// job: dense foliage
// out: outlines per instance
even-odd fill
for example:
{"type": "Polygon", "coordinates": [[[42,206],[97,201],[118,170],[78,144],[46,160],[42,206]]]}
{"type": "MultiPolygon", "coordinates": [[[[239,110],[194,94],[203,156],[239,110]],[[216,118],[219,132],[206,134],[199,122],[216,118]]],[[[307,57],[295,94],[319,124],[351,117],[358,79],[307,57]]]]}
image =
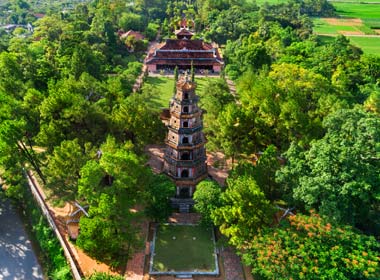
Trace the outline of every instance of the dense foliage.
{"type": "Polygon", "coordinates": [[[253,239],[246,242],[245,249],[242,257],[245,263],[252,266],[254,275],[259,279],[378,279],[380,275],[379,256],[380,248],[379,244],[375,239],[356,232],[351,228],[332,225],[313,212],[310,217],[300,214],[289,217],[281,222],[279,226],[261,230],[253,239]]]}
{"type": "Polygon", "coordinates": [[[380,179],[379,175],[380,165],[379,159],[380,127],[380,119],[372,113],[365,112],[360,108],[348,110],[342,110],[328,116],[323,123],[327,131],[323,138],[312,142],[309,149],[305,151],[294,145],[285,153],[288,163],[278,172],[278,179],[284,187],[293,192],[293,198],[303,203],[308,207],[316,208],[319,212],[338,222],[342,222],[350,224],[377,234],[380,232],[380,223],[378,210],[380,206],[380,179]]]}
{"type": "Polygon", "coordinates": [[[375,265],[380,253],[373,240],[344,225],[348,224],[369,234],[379,235],[379,167],[380,57],[366,55],[342,35],[327,41],[313,34],[311,16],[331,16],[335,12],[329,1],[291,0],[273,6],[267,3],[257,6],[254,1],[234,0],[145,1],[103,0],[84,2],[59,13],[62,6],[42,7],[40,1],[12,0],[1,6],[0,13],[4,23],[33,24],[33,32],[21,26],[12,32],[0,30],[0,175],[10,187],[6,194],[22,200],[23,168],[33,168],[49,190],[53,200],[77,200],[90,206],[89,217],[81,219],[81,233],[77,244],[92,256],[115,266],[124,261],[140,243],[136,233],[142,213],[157,221],[164,220],[170,214],[168,199],[173,193],[174,186],[164,177],[153,175],[145,165],[144,146],[150,143],[162,143],[165,129],[150,101],[155,93],[150,86],[141,94],[132,94],[133,85],[140,72],[147,41],[124,40],[120,34],[131,29],[142,32],[150,41],[159,33],[164,39],[172,36],[185,15],[188,25],[197,30],[195,37],[218,43],[222,49],[226,66],[223,73],[228,83],[221,79],[210,81],[200,92],[208,150],[222,151],[231,160],[233,169],[223,191],[214,183],[202,181],[195,194],[196,210],[203,214],[204,223],[213,222],[234,246],[243,251],[246,262],[253,265],[255,275],[265,278],[307,278],[311,271],[325,278],[379,278],[375,265]],[[273,218],[278,204],[297,208],[298,214],[276,226],[273,218]],[[291,252],[296,266],[283,268],[281,264],[291,252]],[[315,208],[324,217],[304,216],[309,208],[315,208]],[[274,242],[276,251],[266,263],[268,249],[274,242]],[[228,78],[234,80],[237,90],[231,96],[228,78]],[[314,253],[301,259],[305,254],[303,247],[314,253]],[[35,13],[46,13],[38,20],[35,13]]]}

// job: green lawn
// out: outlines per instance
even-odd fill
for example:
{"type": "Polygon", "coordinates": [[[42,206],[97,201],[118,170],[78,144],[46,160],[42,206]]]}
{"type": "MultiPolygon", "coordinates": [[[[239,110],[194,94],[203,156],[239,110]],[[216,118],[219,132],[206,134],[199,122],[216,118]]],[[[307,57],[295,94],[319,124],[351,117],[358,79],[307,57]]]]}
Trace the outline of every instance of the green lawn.
{"type": "Polygon", "coordinates": [[[194,226],[186,225],[160,225],[156,234],[155,246],[153,262],[153,270],[161,272],[175,271],[177,272],[181,271],[188,272],[196,270],[206,272],[212,272],[216,270],[215,263],[214,244],[212,232],[210,228],[207,229],[198,225],[194,226]]]}
{"type": "Polygon", "coordinates": [[[173,95],[174,87],[174,80],[173,78],[161,77],[147,77],[147,78],[144,84],[144,88],[147,85],[152,85],[158,91],[157,94],[153,95],[150,101],[152,106],[156,108],[160,108],[169,107],[169,101],[173,95]]]}
{"type": "MultiPolygon", "coordinates": [[[[146,82],[145,80],[145,85],[151,85],[158,90],[158,94],[152,96],[150,101],[152,106],[156,108],[168,108],[169,104],[169,100],[173,97],[174,83],[174,79],[167,77],[147,77],[146,82]]],[[[195,78],[195,82],[197,83],[197,92],[201,92],[209,79],[218,79],[214,77],[203,77],[201,78],[195,78]]]]}

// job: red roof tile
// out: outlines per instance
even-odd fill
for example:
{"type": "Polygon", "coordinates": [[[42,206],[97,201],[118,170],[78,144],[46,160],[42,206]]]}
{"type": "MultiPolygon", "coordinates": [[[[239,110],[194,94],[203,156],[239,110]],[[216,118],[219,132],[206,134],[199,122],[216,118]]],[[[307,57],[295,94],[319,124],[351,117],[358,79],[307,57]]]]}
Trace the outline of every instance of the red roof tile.
{"type": "Polygon", "coordinates": [[[223,61],[219,53],[217,48],[214,48],[210,43],[206,43],[202,40],[172,39],[168,39],[167,41],[158,45],[155,49],[151,50],[146,59],[146,64],[158,64],[181,65],[185,65],[190,64],[192,60],[194,65],[223,65],[223,61]]]}

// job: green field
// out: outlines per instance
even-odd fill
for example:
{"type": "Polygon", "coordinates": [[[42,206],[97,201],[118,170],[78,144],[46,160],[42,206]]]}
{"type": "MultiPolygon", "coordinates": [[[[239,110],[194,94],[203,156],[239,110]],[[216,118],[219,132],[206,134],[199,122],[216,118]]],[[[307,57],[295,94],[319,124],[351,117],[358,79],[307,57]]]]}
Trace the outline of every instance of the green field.
{"type": "Polygon", "coordinates": [[[333,3],[336,8],[337,12],[340,16],[352,18],[358,18],[362,19],[364,23],[370,27],[375,28],[380,28],[380,4],[366,4],[344,3],[338,3],[333,3]]]}
{"type": "Polygon", "coordinates": [[[314,32],[326,34],[336,34],[340,31],[358,31],[358,28],[355,26],[334,25],[330,25],[329,23],[324,20],[320,18],[314,18],[313,20],[314,28],[314,32]]]}
{"type": "MultiPolygon", "coordinates": [[[[173,95],[174,85],[174,79],[172,78],[161,76],[163,77],[147,77],[146,82],[145,80],[144,86],[148,85],[152,85],[158,91],[158,95],[153,95],[150,101],[152,106],[156,108],[168,108],[169,102],[173,95]]],[[[204,86],[210,78],[203,77],[201,78],[195,78],[195,82],[197,83],[197,92],[202,92],[204,86]]],[[[213,77],[212,79],[218,79],[213,77]]]]}
{"type": "Polygon", "coordinates": [[[175,271],[179,272],[180,271],[189,272],[194,270],[211,272],[215,270],[215,247],[211,228],[204,228],[203,226],[177,225],[160,225],[156,234],[153,264],[153,270],[161,272],[175,271]]]}
{"type": "Polygon", "coordinates": [[[380,36],[375,38],[367,37],[349,37],[349,39],[353,45],[355,45],[359,47],[367,54],[371,54],[380,55],[380,36]]]}

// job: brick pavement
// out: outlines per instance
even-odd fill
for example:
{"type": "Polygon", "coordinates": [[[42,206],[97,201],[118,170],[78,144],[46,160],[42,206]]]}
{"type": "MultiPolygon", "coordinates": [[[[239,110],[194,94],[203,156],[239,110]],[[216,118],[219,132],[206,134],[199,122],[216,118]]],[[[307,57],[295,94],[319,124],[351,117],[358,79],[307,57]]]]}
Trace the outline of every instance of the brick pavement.
{"type": "Polygon", "coordinates": [[[228,280],[244,280],[244,274],[240,258],[236,255],[235,251],[230,247],[226,247],[228,248],[224,248],[221,254],[223,261],[224,268],[225,272],[225,279],[228,280]]]}
{"type": "Polygon", "coordinates": [[[147,240],[148,233],[149,227],[149,223],[146,221],[141,224],[141,236],[145,241],[146,239],[144,248],[141,249],[134,253],[132,257],[127,263],[126,271],[125,275],[125,279],[130,280],[143,280],[144,278],[144,272],[145,260],[146,256],[149,252],[149,243],[147,240]]]}

